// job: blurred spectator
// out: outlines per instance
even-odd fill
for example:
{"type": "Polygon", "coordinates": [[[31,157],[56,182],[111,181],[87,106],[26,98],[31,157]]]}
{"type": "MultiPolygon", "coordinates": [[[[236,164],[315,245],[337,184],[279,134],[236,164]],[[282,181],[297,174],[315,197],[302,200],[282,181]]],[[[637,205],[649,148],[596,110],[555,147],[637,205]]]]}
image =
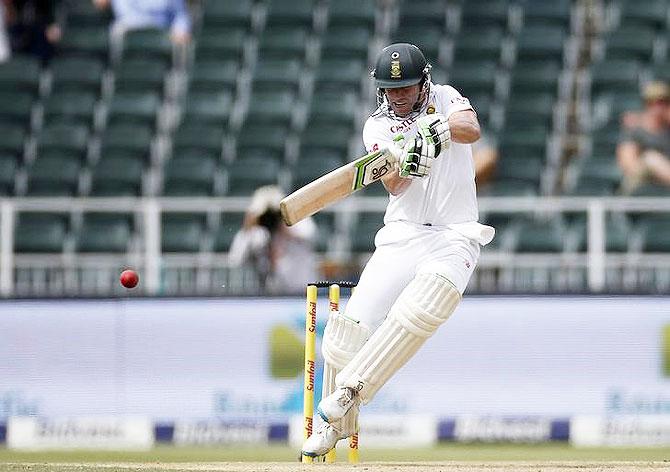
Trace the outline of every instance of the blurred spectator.
{"type": "Polygon", "coordinates": [[[621,140],[617,148],[617,157],[618,163],[624,175],[622,186],[623,193],[629,194],[641,185],[648,182],[660,184],[670,187],[670,87],[664,82],[650,82],[643,89],[644,110],[639,113],[626,113],[622,118],[623,131],[621,140]]]}
{"type": "Polygon", "coordinates": [[[302,293],[307,282],[315,280],[317,275],[317,263],[313,248],[317,233],[317,229],[313,220],[309,218],[291,227],[285,225],[281,219],[279,204],[284,195],[277,186],[265,186],[256,190],[244,219],[243,226],[234,237],[229,253],[230,263],[235,266],[250,264],[256,272],[261,288],[266,293],[291,294],[302,293]]]}
{"type": "Polygon", "coordinates": [[[482,130],[481,136],[479,140],[472,144],[472,150],[475,169],[475,175],[476,183],[478,187],[484,186],[492,181],[494,176],[498,157],[498,151],[495,142],[482,130]]]}
{"type": "Polygon", "coordinates": [[[43,62],[47,62],[53,56],[56,44],[60,41],[62,34],[61,28],[56,21],[56,10],[59,0],[2,0],[5,7],[4,11],[11,48],[13,52],[34,54],[41,58],[43,62]]]}
{"type": "Polygon", "coordinates": [[[3,2],[0,2],[0,63],[4,62],[8,60],[10,56],[10,46],[7,34],[6,27],[6,21],[5,6],[3,2]]]}
{"type": "Polygon", "coordinates": [[[181,45],[189,43],[191,35],[191,18],[183,0],[93,0],[96,6],[101,9],[106,9],[111,5],[115,19],[112,30],[115,34],[122,34],[126,31],[134,29],[152,28],[169,29],[173,43],[181,45]]]}

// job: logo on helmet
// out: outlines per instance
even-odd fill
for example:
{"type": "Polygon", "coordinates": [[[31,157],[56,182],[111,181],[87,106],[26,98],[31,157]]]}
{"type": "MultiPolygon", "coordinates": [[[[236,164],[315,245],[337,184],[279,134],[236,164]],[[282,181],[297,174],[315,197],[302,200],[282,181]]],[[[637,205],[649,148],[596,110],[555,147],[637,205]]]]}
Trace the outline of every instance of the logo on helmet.
{"type": "Polygon", "coordinates": [[[394,79],[401,79],[401,68],[400,61],[396,60],[392,61],[391,60],[390,71],[390,77],[394,79]]]}

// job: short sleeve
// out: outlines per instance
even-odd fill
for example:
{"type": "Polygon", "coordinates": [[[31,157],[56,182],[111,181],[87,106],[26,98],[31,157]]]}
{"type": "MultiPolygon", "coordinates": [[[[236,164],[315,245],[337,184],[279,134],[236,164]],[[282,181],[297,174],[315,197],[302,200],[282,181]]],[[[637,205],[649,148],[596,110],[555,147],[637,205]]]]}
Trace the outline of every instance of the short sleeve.
{"type": "Polygon", "coordinates": [[[440,88],[445,112],[443,114],[448,118],[455,112],[470,110],[475,111],[468,98],[464,97],[453,87],[445,85],[440,88]]]}
{"type": "Polygon", "coordinates": [[[385,130],[382,123],[378,122],[371,116],[366,122],[363,129],[363,142],[367,153],[376,151],[382,148],[387,148],[393,141],[391,134],[385,130]]]}

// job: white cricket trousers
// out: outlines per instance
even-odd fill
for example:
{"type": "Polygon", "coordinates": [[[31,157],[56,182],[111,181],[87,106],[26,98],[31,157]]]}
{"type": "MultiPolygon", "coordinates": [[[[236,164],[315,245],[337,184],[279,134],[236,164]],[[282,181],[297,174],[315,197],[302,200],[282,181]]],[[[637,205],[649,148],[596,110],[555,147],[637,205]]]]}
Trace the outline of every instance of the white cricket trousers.
{"type": "Polygon", "coordinates": [[[389,223],[378,232],[375,238],[376,249],[363,271],[357,286],[345,308],[347,316],[359,321],[373,330],[380,324],[401,292],[418,273],[437,273],[448,279],[462,295],[476,266],[480,253],[480,246],[478,242],[466,237],[452,229],[427,226],[398,221],[389,223]]]}

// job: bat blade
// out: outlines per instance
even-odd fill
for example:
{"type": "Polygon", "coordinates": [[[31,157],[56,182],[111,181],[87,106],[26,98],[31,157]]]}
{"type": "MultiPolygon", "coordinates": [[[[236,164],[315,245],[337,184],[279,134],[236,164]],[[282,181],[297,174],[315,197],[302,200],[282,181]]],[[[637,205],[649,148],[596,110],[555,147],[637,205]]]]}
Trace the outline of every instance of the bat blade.
{"type": "Polygon", "coordinates": [[[385,150],[378,150],[363,156],[324,175],[313,181],[284,198],[280,204],[281,214],[285,223],[290,226],[316,213],[322,209],[379,180],[393,169],[393,164],[385,150]]]}

